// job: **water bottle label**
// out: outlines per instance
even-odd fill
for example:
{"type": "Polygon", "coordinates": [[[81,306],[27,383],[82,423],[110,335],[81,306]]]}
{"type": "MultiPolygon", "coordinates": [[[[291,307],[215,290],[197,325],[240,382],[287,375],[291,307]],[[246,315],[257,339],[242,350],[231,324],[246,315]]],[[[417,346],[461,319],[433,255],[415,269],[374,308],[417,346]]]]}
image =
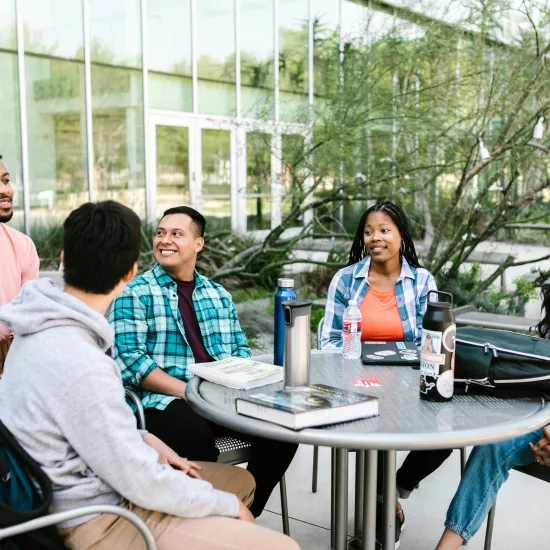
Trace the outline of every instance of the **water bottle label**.
{"type": "Polygon", "coordinates": [[[423,329],[422,333],[421,354],[421,373],[426,376],[437,377],[440,371],[440,366],[445,364],[445,355],[441,351],[443,334],[440,332],[423,329]]]}
{"type": "Polygon", "coordinates": [[[437,379],[436,385],[437,389],[441,396],[446,398],[450,398],[453,396],[454,384],[454,376],[452,370],[448,370],[440,375],[437,379]]]}
{"type": "Polygon", "coordinates": [[[361,331],[361,321],[357,322],[351,321],[344,321],[343,324],[343,330],[344,332],[353,333],[360,333],[361,331]]]}
{"type": "Polygon", "coordinates": [[[455,352],[456,329],[456,325],[450,325],[445,331],[442,337],[443,346],[447,351],[451,352],[455,352]]]}

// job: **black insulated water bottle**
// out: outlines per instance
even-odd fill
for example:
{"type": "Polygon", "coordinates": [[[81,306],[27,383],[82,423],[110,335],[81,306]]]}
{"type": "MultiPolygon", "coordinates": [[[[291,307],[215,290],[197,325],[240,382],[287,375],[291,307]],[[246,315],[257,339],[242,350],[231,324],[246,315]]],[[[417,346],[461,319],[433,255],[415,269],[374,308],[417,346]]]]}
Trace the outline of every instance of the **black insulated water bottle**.
{"type": "Polygon", "coordinates": [[[452,308],[453,304],[453,296],[447,292],[429,291],[427,309],[423,319],[422,329],[420,373],[420,398],[429,401],[448,401],[452,399],[454,388],[454,360],[456,329],[454,316],[452,308]],[[437,301],[430,303],[429,299],[432,294],[449,297],[451,302],[437,301]]]}

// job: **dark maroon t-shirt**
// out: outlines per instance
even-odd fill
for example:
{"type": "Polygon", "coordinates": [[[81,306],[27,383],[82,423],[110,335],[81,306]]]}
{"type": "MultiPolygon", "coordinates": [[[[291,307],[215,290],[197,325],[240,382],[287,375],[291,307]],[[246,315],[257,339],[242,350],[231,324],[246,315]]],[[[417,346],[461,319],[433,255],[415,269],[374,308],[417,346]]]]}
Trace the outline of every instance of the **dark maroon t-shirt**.
{"type": "Polygon", "coordinates": [[[178,306],[183,322],[186,338],[191,348],[196,363],[210,362],[214,360],[208,353],[204,345],[192,299],[192,295],[195,287],[195,281],[180,281],[174,279],[177,285],[178,291],[178,306]]]}

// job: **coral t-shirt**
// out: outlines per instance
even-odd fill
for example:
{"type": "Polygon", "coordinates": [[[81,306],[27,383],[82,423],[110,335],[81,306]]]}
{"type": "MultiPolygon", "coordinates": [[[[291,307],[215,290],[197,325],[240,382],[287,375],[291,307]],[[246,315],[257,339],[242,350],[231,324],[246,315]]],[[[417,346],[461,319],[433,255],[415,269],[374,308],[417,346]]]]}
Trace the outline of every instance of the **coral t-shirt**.
{"type": "Polygon", "coordinates": [[[382,292],[376,290],[370,287],[363,301],[359,307],[362,315],[362,330],[361,341],[390,341],[392,342],[404,340],[404,332],[398,308],[394,289],[382,292]]]}
{"type": "Polygon", "coordinates": [[[31,239],[22,233],[12,228],[4,223],[0,223],[0,306],[10,302],[20,291],[24,283],[39,278],[39,260],[35,246],[31,239]]]}

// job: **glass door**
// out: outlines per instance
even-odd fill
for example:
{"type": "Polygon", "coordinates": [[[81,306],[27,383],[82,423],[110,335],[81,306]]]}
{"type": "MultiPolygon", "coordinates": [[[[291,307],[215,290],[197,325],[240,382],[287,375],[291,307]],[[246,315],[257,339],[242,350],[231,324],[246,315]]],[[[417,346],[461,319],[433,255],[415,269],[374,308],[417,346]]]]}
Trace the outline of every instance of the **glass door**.
{"type": "Polygon", "coordinates": [[[190,130],[187,126],[160,125],[155,125],[156,157],[156,205],[155,210],[157,220],[161,217],[163,212],[169,208],[182,205],[190,205],[190,130]]]}
{"type": "Polygon", "coordinates": [[[229,130],[200,128],[201,162],[202,213],[206,217],[211,218],[209,225],[214,229],[231,229],[231,183],[232,179],[231,160],[231,136],[229,130]]]}
{"type": "Polygon", "coordinates": [[[271,209],[272,205],[271,194],[271,134],[256,132],[248,132],[246,136],[246,203],[247,231],[271,229],[271,209]]]}
{"type": "Polygon", "coordinates": [[[236,215],[232,205],[236,197],[236,176],[234,172],[234,131],[227,122],[184,114],[161,111],[154,111],[150,117],[150,139],[149,176],[151,184],[148,194],[148,210],[157,220],[167,208],[182,205],[188,205],[200,211],[208,220],[209,231],[235,227],[236,215]]]}

